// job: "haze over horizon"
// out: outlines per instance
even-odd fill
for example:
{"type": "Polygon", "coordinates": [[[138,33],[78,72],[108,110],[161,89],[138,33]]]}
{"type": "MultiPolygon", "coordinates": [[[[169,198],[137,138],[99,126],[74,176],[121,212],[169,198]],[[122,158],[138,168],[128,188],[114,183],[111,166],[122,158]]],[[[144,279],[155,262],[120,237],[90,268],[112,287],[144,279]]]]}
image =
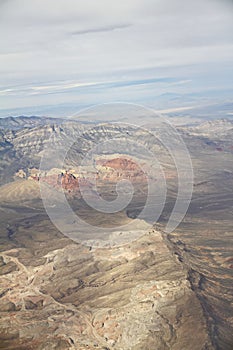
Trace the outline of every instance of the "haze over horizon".
{"type": "Polygon", "coordinates": [[[71,0],[67,1],[23,0],[6,0],[0,2],[0,25],[1,35],[0,68],[1,79],[0,96],[0,117],[21,114],[45,114],[62,116],[71,114],[80,109],[96,104],[120,101],[143,104],[158,110],[189,109],[216,104],[232,102],[233,56],[233,42],[232,1],[207,0],[194,2],[181,0],[175,1],[130,0],[114,2],[104,0],[94,3],[89,0],[84,2],[71,0]]]}

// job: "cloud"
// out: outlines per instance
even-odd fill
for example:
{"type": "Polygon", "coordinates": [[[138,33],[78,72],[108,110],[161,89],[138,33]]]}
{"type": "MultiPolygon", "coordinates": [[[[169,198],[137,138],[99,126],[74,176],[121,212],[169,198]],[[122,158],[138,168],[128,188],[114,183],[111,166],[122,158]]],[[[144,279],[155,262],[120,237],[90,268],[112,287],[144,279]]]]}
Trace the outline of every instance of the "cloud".
{"type": "Polygon", "coordinates": [[[178,91],[187,88],[190,92],[202,89],[229,86],[232,81],[233,61],[233,32],[232,9],[230,1],[210,0],[198,0],[194,2],[185,0],[119,0],[115,2],[107,0],[100,0],[96,3],[92,0],[32,0],[10,0],[1,2],[0,21],[0,45],[1,105],[5,108],[27,105],[48,103],[53,93],[53,104],[61,99],[72,100],[75,93],[84,92],[90,104],[95,100],[95,95],[102,99],[117,99],[130,98],[134,99],[144,95],[145,102],[159,94],[159,87],[163,92],[178,91]],[[164,77],[173,78],[173,81],[164,81],[161,86],[156,80],[164,77]]]}
{"type": "Polygon", "coordinates": [[[193,81],[190,79],[186,80],[182,80],[173,82],[168,85],[172,86],[177,85],[182,85],[191,83],[193,81]]]}
{"type": "Polygon", "coordinates": [[[177,112],[192,110],[192,109],[196,107],[194,106],[188,106],[186,107],[181,107],[166,109],[157,110],[153,111],[155,112],[163,114],[167,114],[177,112]]]}
{"type": "Polygon", "coordinates": [[[75,82],[63,81],[56,84],[39,85],[29,86],[21,86],[8,88],[0,90],[0,95],[4,96],[11,95],[15,95],[19,94],[30,95],[49,94],[64,93],[72,91],[79,91],[84,88],[106,89],[118,88],[123,87],[137,86],[150,84],[159,84],[164,83],[172,85],[175,84],[179,84],[186,83],[181,81],[174,82],[175,80],[174,78],[164,77],[163,78],[151,79],[126,80],[120,80],[92,82],[75,82]]]}
{"type": "Polygon", "coordinates": [[[15,89],[3,89],[1,90],[0,91],[0,96],[3,96],[11,94],[14,90],[15,89]]]}
{"type": "Polygon", "coordinates": [[[71,32],[71,35],[83,35],[93,33],[110,32],[116,30],[127,28],[131,26],[130,24],[124,24],[120,25],[120,24],[118,25],[114,25],[103,27],[95,28],[91,28],[77,31],[71,32]]]}

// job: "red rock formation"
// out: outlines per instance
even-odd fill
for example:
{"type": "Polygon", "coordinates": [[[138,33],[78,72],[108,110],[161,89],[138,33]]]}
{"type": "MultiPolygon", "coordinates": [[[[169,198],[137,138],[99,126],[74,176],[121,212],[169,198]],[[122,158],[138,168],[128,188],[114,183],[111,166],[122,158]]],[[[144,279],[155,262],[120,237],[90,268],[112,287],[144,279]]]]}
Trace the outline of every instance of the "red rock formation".
{"type": "Polygon", "coordinates": [[[80,186],[82,187],[82,191],[86,189],[89,190],[93,188],[93,183],[97,182],[100,186],[106,185],[108,183],[116,183],[122,180],[127,179],[133,183],[142,184],[147,184],[147,176],[141,169],[139,165],[135,162],[129,159],[125,158],[113,158],[115,159],[103,160],[98,160],[96,163],[102,167],[99,172],[91,174],[87,174],[87,178],[77,177],[67,171],[64,173],[49,175],[39,176],[41,177],[34,176],[30,178],[36,181],[41,181],[46,183],[54,188],[58,190],[63,190],[70,195],[77,197],[81,197],[80,186]]]}
{"type": "Polygon", "coordinates": [[[50,175],[38,177],[31,177],[32,180],[46,183],[57,190],[62,190],[66,192],[69,196],[76,197],[80,197],[81,199],[80,186],[82,186],[82,190],[89,189],[92,187],[91,183],[85,179],[80,178],[76,178],[73,174],[66,172],[65,174],[61,173],[57,175],[57,174],[50,175]]]}
{"type": "Polygon", "coordinates": [[[115,159],[105,160],[99,160],[97,161],[97,165],[99,165],[103,167],[103,171],[101,171],[98,175],[98,180],[103,181],[116,182],[122,179],[128,179],[133,182],[147,182],[147,178],[145,174],[137,163],[129,159],[125,158],[113,158],[115,159]]]}
{"type": "Polygon", "coordinates": [[[129,159],[125,158],[113,158],[115,159],[105,160],[98,160],[97,163],[99,165],[112,168],[117,170],[132,171],[141,171],[140,167],[136,163],[129,159]]]}

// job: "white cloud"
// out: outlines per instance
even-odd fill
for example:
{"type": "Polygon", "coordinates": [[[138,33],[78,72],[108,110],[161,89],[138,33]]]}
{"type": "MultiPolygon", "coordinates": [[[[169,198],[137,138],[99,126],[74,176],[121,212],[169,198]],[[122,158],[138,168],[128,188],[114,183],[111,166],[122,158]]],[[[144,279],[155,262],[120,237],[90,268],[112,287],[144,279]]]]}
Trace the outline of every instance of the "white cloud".
{"type": "MultiPolygon", "coordinates": [[[[1,96],[8,95],[8,99],[3,101],[5,107],[18,104],[23,92],[29,94],[19,103],[31,104],[35,102],[30,95],[38,95],[37,103],[44,103],[43,99],[39,100],[40,93],[72,89],[72,84],[83,84],[92,86],[95,82],[103,81],[120,80],[124,76],[132,75],[134,69],[134,78],[148,77],[147,69],[154,68],[152,77],[167,76],[177,77],[177,82],[171,83],[176,87],[189,83],[190,89],[195,82],[195,75],[194,70],[207,70],[205,74],[211,76],[222,70],[224,66],[229,65],[229,72],[232,67],[233,55],[233,27],[231,2],[218,0],[198,0],[194,1],[182,0],[96,0],[9,0],[0,2],[0,56],[1,96]],[[71,82],[66,86],[67,81],[71,82]]],[[[107,91],[105,96],[111,96],[111,92],[107,91]]],[[[169,83],[165,88],[169,89],[169,83]]],[[[115,92],[112,97],[116,97],[115,92]]]]}

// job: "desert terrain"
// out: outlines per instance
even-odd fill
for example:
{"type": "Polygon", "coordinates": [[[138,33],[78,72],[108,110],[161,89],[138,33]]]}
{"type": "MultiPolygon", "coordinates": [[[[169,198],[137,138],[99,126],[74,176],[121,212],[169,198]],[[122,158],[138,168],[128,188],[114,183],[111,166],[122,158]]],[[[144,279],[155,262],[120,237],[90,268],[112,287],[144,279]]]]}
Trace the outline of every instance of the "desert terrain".
{"type": "Polygon", "coordinates": [[[1,159],[0,216],[1,220],[0,237],[1,243],[0,266],[1,281],[0,300],[0,349],[64,350],[68,349],[171,350],[231,350],[233,345],[233,299],[232,295],[233,251],[232,237],[233,187],[233,158],[232,137],[233,123],[228,120],[213,121],[193,126],[181,126],[179,131],[189,151],[193,166],[194,177],[192,199],[185,217],[173,232],[166,232],[166,225],[175,203],[177,194],[177,176],[174,162],[158,140],[153,139],[147,132],[108,124],[91,126],[94,133],[85,125],[71,121],[61,124],[56,121],[33,119],[24,128],[25,120],[6,120],[1,124],[1,159]],[[130,180],[134,188],[134,194],[129,204],[118,212],[104,213],[90,207],[82,197],[83,193],[93,201],[99,193],[102,199],[110,203],[117,198],[116,184],[122,180],[130,180]],[[91,229],[70,223],[68,216],[58,218],[72,234],[64,235],[51,221],[42,201],[43,193],[47,195],[56,213],[62,193],[76,216],[82,219],[91,229]],[[147,154],[131,145],[135,139],[143,143],[156,157],[162,166],[167,186],[166,200],[157,221],[153,223],[153,214],[156,210],[162,197],[158,168],[147,154]],[[106,144],[102,150],[95,150],[95,164],[82,163],[87,151],[110,137],[118,138],[122,146],[117,152],[106,144]],[[48,140],[52,136],[56,142],[56,164],[48,161],[41,166],[41,159],[48,140]],[[156,204],[144,215],[140,215],[150,193],[148,177],[153,190],[152,200],[156,204]],[[75,133],[76,139],[62,165],[62,151],[75,133]],[[93,177],[96,181],[97,187],[94,186],[93,177]],[[130,229],[124,229],[129,223],[130,229]]]}

